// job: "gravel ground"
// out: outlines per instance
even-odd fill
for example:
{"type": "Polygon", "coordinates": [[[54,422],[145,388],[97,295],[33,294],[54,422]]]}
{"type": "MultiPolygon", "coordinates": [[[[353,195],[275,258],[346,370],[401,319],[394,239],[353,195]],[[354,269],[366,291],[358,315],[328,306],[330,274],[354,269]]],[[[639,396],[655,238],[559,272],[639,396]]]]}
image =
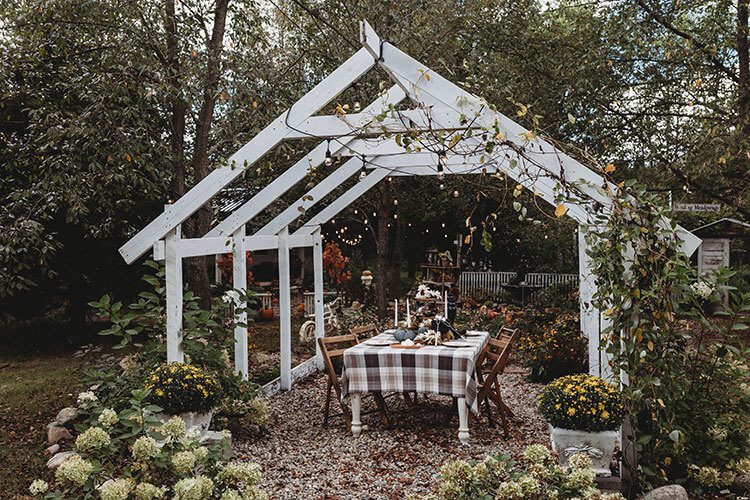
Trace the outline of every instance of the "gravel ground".
{"type": "MultiPolygon", "coordinates": [[[[458,417],[455,411],[449,424],[447,418],[452,402],[451,398],[433,395],[420,395],[418,405],[413,409],[397,397],[388,398],[387,403],[394,429],[385,429],[376,413],[364,416],[362,422],[370,427],[357,439],[352,438],[340,416],[330,420],[327,429],[322,426],[325,376],[320,373],[295,386],[292,391],[275,396],[268,401],[272,420],[267,434],[254,442],[234,442],[240,459],[257,461],[263,466],[264,474],[263,486],[272,498],[287,499],[317,498],[346,499],[403,498],[408,495],[429,493],[436,484],[439,467],[447,461],[458,459],[482,459],[488,454],[504,452],[518,454],[527,444],[548,442],[546,423],[536,410],[536,399],[543,385],[528,383],[517,369],[503,377],[503,397],[517,416],[511,427],[511,438],[504,438],[501,427],[490,428],[485,417],[472,422],[470,446],[460,446],[457,436],[458,417]]],[[[371,397],[363,400],[363,412],[375,407],[371,397]]]]}

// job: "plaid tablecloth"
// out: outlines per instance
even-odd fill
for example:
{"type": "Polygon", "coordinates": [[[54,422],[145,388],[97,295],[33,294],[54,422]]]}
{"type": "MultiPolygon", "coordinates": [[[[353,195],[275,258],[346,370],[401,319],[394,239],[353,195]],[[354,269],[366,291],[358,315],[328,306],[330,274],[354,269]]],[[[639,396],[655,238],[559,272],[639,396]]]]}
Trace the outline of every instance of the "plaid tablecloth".
{"type": "MultiPolygon", "coordinates": [[[[481,351],[488,341],[490,335],[486,332],[468,332],[471,336],[459,340],[470,343],[472,347],[458,347],[428,346],[417,349],[403,349],[386,346],[375,346],[367,345],[366,341],[344,351],[344,368],[341,381],[343,399],[353,393],[386,392],[407,392],[430,393],[465,398],[467,406],[476,414],[478,410],[476,399],[475,363],[481,351]]],[[[369,340],[393,339],[391,334],[384,333],[369,340]]]]}

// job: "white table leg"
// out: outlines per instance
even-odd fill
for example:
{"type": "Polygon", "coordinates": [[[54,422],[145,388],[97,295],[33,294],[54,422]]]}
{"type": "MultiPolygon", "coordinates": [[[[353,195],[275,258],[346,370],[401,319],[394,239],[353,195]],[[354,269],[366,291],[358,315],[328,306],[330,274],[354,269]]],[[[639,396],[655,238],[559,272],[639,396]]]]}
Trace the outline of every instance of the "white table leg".
{"type": "Polygon", "coordinates": [[[461,443],[468,446],[470,436],[469,432],[468,423],[468,414],[469,408],[467,407],[465,398],[457,398],[457,403],[459,418],[459,422],[458,437],[461,443]]]}
{"type": "Polygon", "coordinates": [[[352,433],[354,437],[358,437],[361,433],[362,429],[361,420],[361,393],[353,393],[351,396],[352,422],[352,433]]]}

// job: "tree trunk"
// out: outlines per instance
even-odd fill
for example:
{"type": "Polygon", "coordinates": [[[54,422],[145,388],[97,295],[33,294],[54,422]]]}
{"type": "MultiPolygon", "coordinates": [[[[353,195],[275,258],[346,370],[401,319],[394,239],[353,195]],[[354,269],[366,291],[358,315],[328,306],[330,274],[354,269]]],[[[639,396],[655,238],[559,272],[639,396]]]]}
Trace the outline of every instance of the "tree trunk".
{"type": "Polygon", "coordinates": [[[739,67],[738,76],[738,118],[744,141],[750,136],[750,54],[748,48],[748,4],[750,0],[738,0],[737,5],[738,10],[737,19],[737,47],[739,67]]]}
{"type": "Polygon", "coordinates": [[[383,182],[378,187],[379,196],[378,209],[378,221],[377,244],[376,246],[377,252],[376,298],[377,302],[378,314],[381,319],[386,318],[387,304],[388,268],[389,234],[388,222],[390,213],[388,201],[389,197],[389,182],[383,182]]]}
{"type": "Polygon", "coordinates": [[[184,143],[186,106],[181,94],[179,48],[177,34],[177,25],[175,11],[175,0],[165,0],[165,25],[167,50],[166,54],[167,64],[167,77],[172,97],[170,119],[170,145],[172,169],[172,179],[169,195],[171,201],[179,199],[185,192],[185,176],[184,143]]]}
{"type": "MultiPolygon", "coordinates": [[[[225,30],[225,26],[229,0],[217,0],[214,11],[214,20],[211,38],[209,42],[207,68],[204,85],[203,98],[196,126],[196,133],[192,164],[193,180],[196,184],[208,175],[209,161],[208,154],[209,138],[220,77],[220,60],[225,30]]],[[[187,267],[188,272],[187,279],[190,289],[200,297],[200,302],[203,308],[209,308],[211,303],[209,277],[209,264],[210,258],[199,257],[188,260],[187,267]]],[[[201,237],[210,229],[212,218],[211,202],[208,202],[197,211],[189,221],[188,232],[191,237],[201,237]]]]}

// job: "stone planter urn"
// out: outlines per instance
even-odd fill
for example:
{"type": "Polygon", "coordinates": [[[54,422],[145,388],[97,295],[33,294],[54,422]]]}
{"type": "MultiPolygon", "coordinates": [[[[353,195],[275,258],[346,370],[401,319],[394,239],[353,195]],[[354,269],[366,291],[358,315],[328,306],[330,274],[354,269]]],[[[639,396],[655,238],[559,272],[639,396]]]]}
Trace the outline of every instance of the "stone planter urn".
{"type": "MultiPolygon", "coordinates": [[[[186,428],[188,430],[194,427],[198,429],[201,437],[205,436],[209,429],[213,414],[213,409],[206,412],[184,412],[177,415],[185,422],[186,428]]],[[[175,415],[164,413],[160,413],[156,416],[161,422],[166,422],[175,415]]]]}
{"type": "Polygon", "coordinates": [[[551,448],[558,453],[559,462],[563,466],[567,466],[569,457],[577,453],[586,453],[591,458],[593,471],[598,474],[607,476],[611,474],[610,465],[615,449],[619,441],[619,431],[611,431],[589,432],[549,426],[551,435],[551,448]]]}

